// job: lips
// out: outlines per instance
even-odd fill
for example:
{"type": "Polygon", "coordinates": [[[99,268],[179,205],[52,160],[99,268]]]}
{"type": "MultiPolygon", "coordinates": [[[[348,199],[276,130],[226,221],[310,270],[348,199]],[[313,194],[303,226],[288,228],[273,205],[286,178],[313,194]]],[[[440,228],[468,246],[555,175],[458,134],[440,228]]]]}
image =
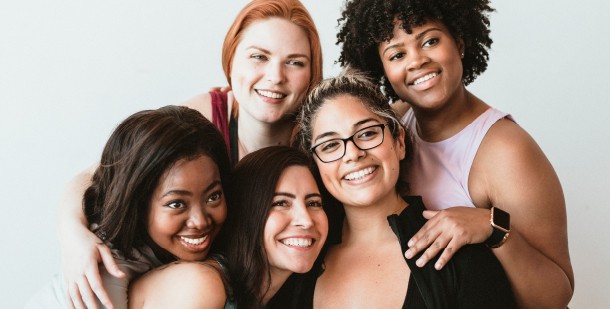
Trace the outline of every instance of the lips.
{"type": "Polygon", "coordinates": [[[206,234],[202,236],[178,236],[182,244],[190,250],[196,251],[200,251],[205,250],[208,246],[210,242],[209,240],[210,238],[210,234],[206,234]]]}
{"type": "Polygon", "coordinates": [[[427,81],[439,75],[441,73],[439,72],[431,72],[423,75],[419,74],[419,77],[415,78],[415,79],[408,83],[408,85],[413,86],[415,86],[422,83],[427,81]]]}
{"type": "Polygon", "coordinates": [[[358,180],[363,178],[373,173],[377,168],[378,167],[368,167],[352,172],[349,173],[343,177],[344,179],[349,181],[358,180]]]}
{"type": "Polygon", "coordinates": [[[256,89],[256,93],[264,97],[266,97],[272,99],[282,99],[286,97],[288,95],[278,92],[270,91],[266,90],[262,90],[256,89]]]}
{"type": "Polygon", "coordinates": [[[291,238],[287,238],[280,240],[280,242],[287,246],[291,247],[306,248],[310,247],[314,244],[314,240],[313,238],[293,237],[291,238]]]}

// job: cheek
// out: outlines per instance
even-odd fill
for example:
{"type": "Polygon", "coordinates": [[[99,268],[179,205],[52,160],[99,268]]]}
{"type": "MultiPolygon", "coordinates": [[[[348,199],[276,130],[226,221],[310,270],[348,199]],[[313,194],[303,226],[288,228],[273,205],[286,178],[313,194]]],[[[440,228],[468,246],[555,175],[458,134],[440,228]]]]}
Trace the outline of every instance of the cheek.
{"type": "Polygon", "coordinates": [[[320,211],[319,213],[314,216],[317,230],[321,233],[322,239],[325,239],[328,233],[328,219],[325,212],[324,211],[320,211]]]}
{"type": "Polygon", "coordinates": [[[269,242],[272,242],[276,235],[281,232],[282,228],[282,220],[281,216],[272,212],[271,212],[268,217],[264,228],[264,233],[265,247],[267,247],[269,242]]]}
{"type": "Polygon", "coordinates": [[[148,223],[148,233],[156,242],[155,238],[161,236],[161,237],[166,235],[173,234],[179,227],[181,225],[179,217],[163,215],[164,214],[151,214],[148,223]]]}

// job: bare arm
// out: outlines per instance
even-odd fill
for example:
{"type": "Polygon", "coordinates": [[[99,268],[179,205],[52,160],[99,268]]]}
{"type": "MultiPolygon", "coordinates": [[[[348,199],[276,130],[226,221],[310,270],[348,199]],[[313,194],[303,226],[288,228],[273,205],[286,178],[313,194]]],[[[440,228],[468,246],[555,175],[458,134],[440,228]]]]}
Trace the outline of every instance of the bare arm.
{"type": "Polygon", "coordinates": [[[107,293],[103,287],[98,267],[98,262],[103,262],[110,273],[117,277],[125,276],[119,269],[114,260],[108,247],[103,244],[88,228],[88,223],[83,212],[82,203],[84,192],[90,183],[94,168],[91,168],[77,175],[67,186],[63,193],[58,212],[58,231],[61,249],[63,276],[67,292],[68,303],[73,307],[97,308],[95,299],[96,295],[107,308],[113,308],[107,293]]]}
{"type": "Polygon", "coordinates": [[[519,306],[523,308],[565,308],[573,294],[574,278],[569,255],[567,237],[567,222],[564,197],[557,175],[539,147],[529,135],[514,123],[502,120],[492,127],[480,147],[471,170],[469,181],[470,194],[478,208],[455,207],[439,212],[426,211],[425,216],[431,219],[413,238],[407,256],[411,256],[427,247],[420,264],[424,264],[442,250],[440,260],[442,267],[460,247],[466,244],[483,242],[491,233],[488,208],[495,206],[507,211],[511,217],[511,232],[508,240],[502,247],[492,250],[505,269],[513,288],[519,306]]]}
{"type": "Polygon", "coordinates": [[[208,264],[192,262],[183,262],[161,267],[150,272],[138,279],[129,288],[129,308],[145,308],[149,309],[160,308],[210,309],[223,309],[227,297],[222,278],[218,270],[208,264]]]}
{"type": "Polygon", "coordinates": [[[473,183],[470,187],[486,188],[485,195],[489,197],[491,204],[507,211],[511,216],[511,235],[505,245],[493,251],[504,267],[513,287],[519,306],[523,308],[565,308],[573,295],[574,277],[568,250],[567,223],[565,201],[559,180],[552,166],[540,148],[526,132],[510,121],[502,121],[492,127],[489,133],[493,138],[485,139],[481,146],[480,169],[474,170],[478,166],[473,166],[473,172],[484,176],[473,181],[480,181],[479,185],[473,183]]]}

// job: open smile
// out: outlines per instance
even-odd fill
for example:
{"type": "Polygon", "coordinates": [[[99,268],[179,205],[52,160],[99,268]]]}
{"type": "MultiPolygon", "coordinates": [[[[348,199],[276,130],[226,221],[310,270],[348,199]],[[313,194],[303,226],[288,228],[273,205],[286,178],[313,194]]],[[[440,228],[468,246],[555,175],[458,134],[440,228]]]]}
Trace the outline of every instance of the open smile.
{"type": "Polygon", "coordinates": [[[256,93],[264,97],[272,99],[282,99],[286,97],[287,95],[282,93],[264,90],[255,89],[256,93]]]}
{"type": "Polygon", "coordinates": [[[439,72],[433,72],[420,77],[408,84],[410,86],[416,86],[423,83],[436,77],[441,73],[439,72]]]}
{"type": "Polygon", "coordinates": [[[207,248],[209,243],[209,234],[207,234],[200,237],[194,237],[178,236],[182,244],[190,250],[199,251],[203,250],[207,248]]]}
{"type": "Polygon", "coordinates": [[[363,179],[377,170],[377,169],[376,165],[372,167],[368,167],[357,171],[351,172],[344,176],[343,179],[350,181],[361,180],[363,179]]]}

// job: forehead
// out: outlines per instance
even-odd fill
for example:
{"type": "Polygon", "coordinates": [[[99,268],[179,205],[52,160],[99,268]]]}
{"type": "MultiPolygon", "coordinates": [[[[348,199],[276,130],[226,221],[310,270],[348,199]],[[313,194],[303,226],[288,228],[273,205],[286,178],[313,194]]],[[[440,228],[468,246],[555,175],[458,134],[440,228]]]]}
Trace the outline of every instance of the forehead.
{"type": "Polygon", "coordinates": [[[371,118],[382,122],[382,118],[372,112],[366,104],[359,98],[348,94],[344,94],[330,99],[325,100],[323,104],[318,110],[312,124],[313,137],[319,134],[327,132],[335,132],[350,131],[354,129],[354,124],[367,118],[371,118]]]}
{"type": "Polygon", "coordinates": [[[302,54],[310,56],[310,47],[309,40],[305,31],[295,24],[288,20],[275,17],[255,21],[248,26],[243,32],[236,50],[248,48],[253,46],[275,52],[289,54],[302,54]]]}
{"type": "Polygon", "coordinates": [[[397,19],[394,23],[394,27],[392,35],[390,42],[395,39],[414,38],[418,34],[428,29],[435,28],[446,34],[450,35],[448,28],[440,21],[436,20],[432,20],[426,21],[421,25],[417,26],[411,25],[411,34],[407,33],[403,28],[403,22],[397,19]]]}
{"type": "MultiPolygon", "coordinates": [[[[293,165],[288,167],[283,170],[278,180],[276,187],[276,192],[283,192],[294,193],[298,191],[317,191],[317,185],[309,168],[302,166],[293,165]]],[[[313,192],[304,192],[308,194],[313,192]]]]}
{"type": "Polygon", "coordinates": [[[220,174],[217,166],[211,158],[205,155],[201,155],[193,159],[181,159],[176,162],[165,171],[160,178],[157,190],[167,190],[172,188],[192,186],[207,186],[207,184],[220,179],[220,174]]]}

